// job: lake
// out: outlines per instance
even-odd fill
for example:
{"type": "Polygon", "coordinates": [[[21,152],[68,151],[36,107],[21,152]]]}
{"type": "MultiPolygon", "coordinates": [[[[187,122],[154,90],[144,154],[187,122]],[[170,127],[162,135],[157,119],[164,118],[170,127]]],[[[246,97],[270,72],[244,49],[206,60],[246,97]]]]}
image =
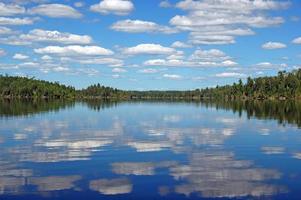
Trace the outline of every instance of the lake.
{"type": "Polygon", "coordinates": [[[150,102],[105,102],[89,101],[85,102],[43,101],[0,101],[0,199],[73,199],[120,199],[124,200],[131,199],[252,199],[301,199],[301,102],[150,102]]]}

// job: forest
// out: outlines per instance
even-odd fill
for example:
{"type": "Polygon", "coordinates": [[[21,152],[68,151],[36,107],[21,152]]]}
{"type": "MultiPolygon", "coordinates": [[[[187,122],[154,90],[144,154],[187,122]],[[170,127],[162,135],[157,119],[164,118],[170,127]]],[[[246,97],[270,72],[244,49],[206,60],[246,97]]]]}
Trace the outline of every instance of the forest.
{"type": "Polygon", "coordinates": [[[212,88],[199,89],[183,91],[134,91],[122,90],[110,87],[103,86],[99,84],[92,85],[84,89],[78,90],[71,86],[67,86],[60,84],[57,82],[51,82],[40,80],[33,78],[9,76],[7,75],[0,75],[0,96],[3,98],[34,98],[57,99],[110,99],[121,100],[138,99],[185,99],[189,100],[212,99],[224,99],[228,100],[251,99],[261,100],[268,99],[277,99],[281,100],[288,99],[301,99],[301,69],[290,72],[281,71],[275,76],[254,78],[248,77],[245,83],[241,80],[231,85],[219,86],[212,88]]]}
{"type": "Polygon", "coordinates": [[[218,99],[222,98],[225,99],[255,99],[259,100],[266,99],[301,99],[301,69],[298,69],[291,72],[279,71],[277,76],[252,78],[248,77],[246,83],[243,83],[241,79],[239,82],[232,85],[220,86],[215,87],[217,88],[208,88],[201,90],[201,98],[218,99]]]}
{"type": "Polygon", "coordinates": [[[46,81],[41,80],[37,80],[34,78],[21,77],[17,77],[5,75],[6,76],[0,75],[0,95],[5,98],[51,98],[55,99],[70,98],[75,97],[76,91],[74,87],[67,86],[60,84],[57,82],[54,83],[46,81]]]}

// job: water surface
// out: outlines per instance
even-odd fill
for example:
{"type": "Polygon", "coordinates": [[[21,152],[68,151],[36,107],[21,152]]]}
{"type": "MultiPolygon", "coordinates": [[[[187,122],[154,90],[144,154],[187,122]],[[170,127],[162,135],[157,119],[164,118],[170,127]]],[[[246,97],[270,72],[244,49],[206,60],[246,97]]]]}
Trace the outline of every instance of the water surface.
{"type": "Polygon", "coordinates": [[[301,130],[301,107],[300,102],[189,102],[114,102],[108,103],[92,102],[43,102],[0,101],[0,199],[133,199],[283,199],[300,199],[301,193],[301,130]]]}

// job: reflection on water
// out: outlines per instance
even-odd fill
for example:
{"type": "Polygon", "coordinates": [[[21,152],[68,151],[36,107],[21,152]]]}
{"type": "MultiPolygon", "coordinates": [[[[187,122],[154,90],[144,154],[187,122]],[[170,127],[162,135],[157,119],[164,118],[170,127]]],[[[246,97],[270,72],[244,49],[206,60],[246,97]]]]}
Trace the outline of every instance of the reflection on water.
{"type": "Polygon", "coordinates": [[[254,196],[273,195],[285,190],[283,187],[271,184],[264,183],[264,181],[275,179],[279,179],[282,175],[276,170],[253,167],[250,161],[240,160],[235,160],[233,154],[226,152],[212,152],[208,153],[202,152],[196,152],[191,154],[190,163],[187,165],[181,165],[171,168],[171,175],[177,180],[182,179],[186,180],[186,183],[176,186],[175,191],[182,194],[189,195],[194,192],[200,192],[203,197],[229,197],[254,196]]]}
{"type": "Polygon", "coordinates": [[[255,198],[266,199],[299,199],[301,186],[301,158],[300,112],[300,103],[285,102],[279,103],[217,102],[200,102],[196,103],[182,102],[106,102],[102,103],[94,101],[84,102],[57,102],[1,101],[0,110],[0,199],[42,199],[46,198],[67,199],[80,199],[85,196],[90,199],[119,197],[123,199],[179,199],[228,198],[251,199],[255,198]],[[289,123],[285,127],[278,123],[284,124],[289,123]]]}
{"type": "Polygon", "coordinates": [[[90,182],[90,189],[106,195],[110,195],[125,194],[130,193],[132,190],[132,185],[129,179],[125,178],[118,178],[116,179],[110,179],[112,180],[104,179],[94,180],[90,182]]]}

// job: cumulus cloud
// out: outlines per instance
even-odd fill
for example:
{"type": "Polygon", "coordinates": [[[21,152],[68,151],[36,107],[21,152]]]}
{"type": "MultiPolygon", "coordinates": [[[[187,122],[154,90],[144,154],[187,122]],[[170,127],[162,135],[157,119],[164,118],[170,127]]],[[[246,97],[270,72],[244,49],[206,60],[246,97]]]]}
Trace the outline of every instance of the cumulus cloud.
{"type": "Polygon", "coordinates": [[[82,64],[89,64],[93,65],[91,64],[103,65],[107,65],[113,67],[119,67],[124,65],[123,60],[122,60],[115,58],[100,58],[96,57],[95,59],[95,57],[93,58],[77,59],[75,60],[82,64]]]}
{"type": "MultiPolygon", "coordinates": [[[[2,38],[0,38],[0,43],[12,45],[29,45],[33,43],[50,43],[71,44],[88,44],[92,43],[92,39],[90,36],[86,35],[79,35],[63,32],[38,29],[35,29],[30,31],[26,34],[16,35],[17,34],[8,37],[2,38]]],[[[1,28],[0,31],[1,33],[1,28]]]]}
{"type": "Polygon", "coordinates": [[[41,4],[29,10],[29,13],[34,14],[45,16],[53,18],[81,18],[82,16],[83,15],[70,6],[62,4],[41,4]]]}
{"type": "Polygon", "coordinates": [[[175,41],[171,46],[171,47],[176,48],[190,48],[193,47],[189,44],[183,43],[185,42],[175,41]]]}
{"type": "Polygon", "coordinates": [[[38,29],[33,29],[35,30],[31,30],[28,34],[24,34],[20,35],[20,40],[28,41],[33,42],[44,42],[53,43],[51,42],[66,44],[88,44],[92,43],[92,39],[90,36],[86,35],[79,35],[68,33],[61,32],[57,31],[53,31],[38,29]]]}
{"type": "Polygon", "coordinates": [[[274,65],[272,63],[268,62],[261,62],[257,64],[256,65],[256,66],[263,67],[271,67],[274,65]]]}
{"type": "Polygon", "coordinates": [[[4,17],[0,17],[0,25],[30,25],[34,23],[37,19],[35,18],[27,18],[29,17],[21,18],[16,18],[4,17]]]}
{"type": "Polygon", "coordinates": [[[91,11],[96,12],[103,14],[110,14],[110,13],[118,15],[126,15],[130,13],[134,8],[134,6],[132,2],[128,0],[103,0],[96,4],[92,5],[90,8],[91,11]]]}
{"type": "Polygon", "coordinates": [[[158,72],[160,71],[157,69],[151,68],[148,68],[144,69],[138,70],[138,73],[149,74],[159,73],[158,72]]]}
{"type": "Polygon", "coordinates": [[[15,4],[5,4],[0,2],[0,16],[12,16],[20,14],[24,14],[25,12],[25,8],[15,4]]]}
{"type": "Polygon", "coordinates": [[[128,71],[122,68],[113,68],[112,71],[114,73],[124,73],[128,71]]]}
{"type": "Polygon", "coordinates": [[[297,44],[301,44],[301,37],[297,37],[299,38],[295,38],[292,42],[292,43],[297,44]]]}
{"type": "Polygon", "coordinates": [[[255,34],[251,29],[252,27],[260,28],[278,25],[284,22],[284,19],[280,17],[270,17],[267,15],[267,11],[272,10],[285,9],[289,7],[290,3],[288,2],[281,2],[260,0],[252,1],[243,1],[231,0],[227,1],[219,0],[215,1],[207,0],[202,1],[184,0],[177,3],[176,7],[188,12],[187,15],[176,15],[170,20],[170,24],[175,26],[177,29],[185,31],[190,31],[189,40],[192,43],[197,45],[202,44],[228,44],[235,43],[235,37],[255,34]]]}
{"type": "Polygon", "coordinates": [[[205,50],[197,49],[190,57],[190,59],[195,60],[211,61],[224,60],[231,58],[228,56],[222,51],[218,49],[213,49],[205,50]]]}
{"type": "Polygon", "coordinates": [[[47,61],[52,60],[52,57],[47,55],[45,55],[41,57],[42,60],[47,61]]]}
{"type": "Polygon", "coordinates": [[[188,67],[186,66],[191,67],[196,66],[196,64],[192,62],[189,62],[181,60],[175,59],[171,60],[159,59],[150,59],[152,60],[148,60],[144,62],[144,65],[147,66],[158,66],[175,67],[188,67]]]}
{"type": "Polygon", "coordinates": [[[232,67],[237,65],[239,64],[234,61],[222,51],[217,49],[213,49],[205,50],[197,49],[199,50],[194,51],[192,55],[190,55],[186,60],[181,51],[178,51],[169,56],[165,59],[153,59],[145,61],[144,64],[146,66],[158,66],[179,67],[232,67]]]}
{"type": "Polygon", "coordinates": [[[111,29],[118,31],[132,33],[141,33],[145,32],[150,33],[161,33],[168,34],[177,33],[177,30],[167,26],[162,26],[150,21],[134,20],[126,19],[128,20],[124,20],[118,21],[111,26],[111,29]]]}
{"type": "Polygon", "coordinates": [[[13,59],[22,60],[23,60],[30,58],[26,55],[20,53],[16,53],[13,57],[13,59]]]}
{"type": "Polygon", "coordinates": [[[82,69],[78,69],[75,73],[76,74],[84,74],[90,76],[95,76],[99,74],[99,71],[95,69],[91,68],[80,68],[82,69]]]}
{"type": "Polygon", "coordinates": [[[231,60],[226,60],[221,63],[223,65],[221,66],[225,66],[229,67],[238,65],[239,64],[231,60]]]}
{"type": "Polygon", "coordinates": [[[262,45],[263,50],[264,49],[271,50],[275,49],[279,49],[286,48],[286,45],[282,43],[276,42],[268,42],[262,45]]]}
{"type": "Polygon", "coordinates": [[[34,52],[40,54],[52,54],[60,56],[103,56],[112,55],[113,53],[112,51],[98,46],[86,46],[74,45],[70,45],[68,46],[49,46],[42,48],[34,49],[34,52]]]}
{"type": "Polygon", "coordinates": [[[163,8],[167,8],[172,7],[172,5],[168,0],[164,0],[160,2],[159,6],[163,8]]]}
{"type": "Polygon", "coordinates": [[[172,80],[179,80],[183,78],[181,75],[173,74],[164,74],[163,77],[164,78],[172,80]]]}
{"type": "Polygon", "coordinates": [[[275,64],[276,63],[266,62],[262,62],[255,64],[255,67],[264,68],[271,68],[282,69],[287,67],[289,66],[285,63],[275,64]]]}
{"type": "Polygon", "coordinates": [[[167,55],[171,54],[175,52],[175,49],[168,47],[161,46],[160,44],[140,44],[138,45],[133,47],[125,48],[123,51],[124,54],[129,55],[147,54],[152,55],[167,55]]]}
{"type": "Polygon", "coordinates": [[[1,27],[0,25],[0,35],[6,35],[14,33],[13,32],[10,28],[5,27],[1,27]]]}
{"type": "Polygon", "coordinates": [[[246,75],[241,73],[231,72],[223,72],[225,73],[220,73],[215,75],[216,77],[223,78],[242,78],[246,77],[246,75]]]}

